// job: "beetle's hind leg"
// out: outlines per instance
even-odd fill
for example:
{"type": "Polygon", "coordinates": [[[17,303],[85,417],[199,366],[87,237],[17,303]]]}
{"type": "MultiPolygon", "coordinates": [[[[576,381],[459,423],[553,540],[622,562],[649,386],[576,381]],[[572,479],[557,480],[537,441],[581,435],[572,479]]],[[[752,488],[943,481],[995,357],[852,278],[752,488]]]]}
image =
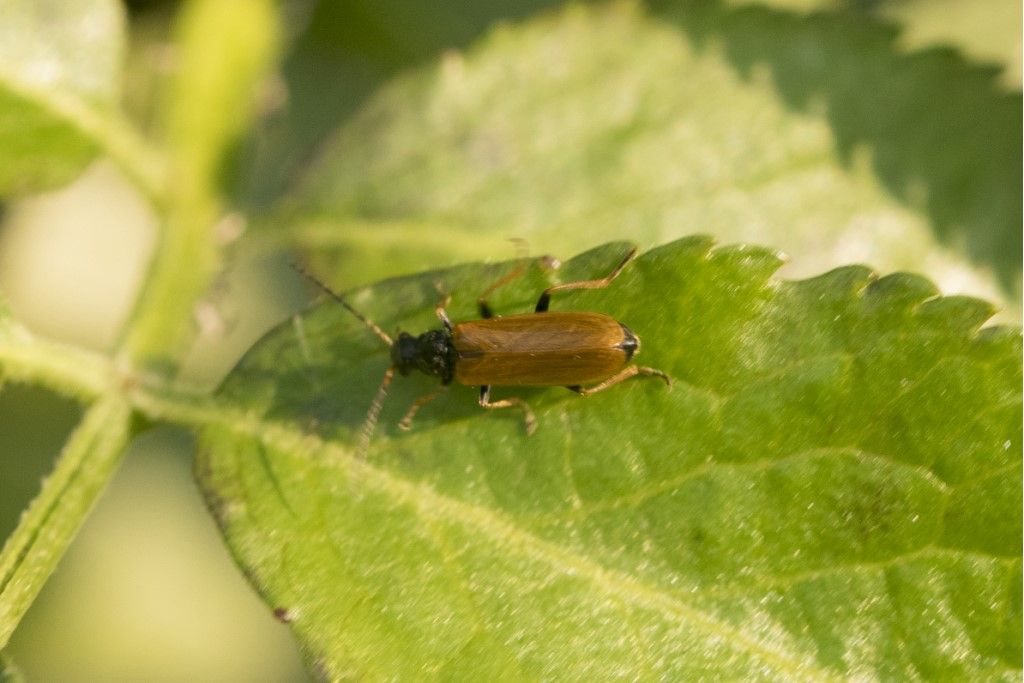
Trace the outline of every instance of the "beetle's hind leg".
{"type": "Polygon", "coordinates": [[[535,307],[535,313],[547,312],[550,302],[551,294],[555,292],[577,289],[601,289],[607,287],[622,271],[629,262],[634,259],[638,249],[634,247],[624,258],[609,275],[602,279],[572,282],[553,286],[545,290],[541,295],[535,307]]]}
{"type": "Polygon", "coordinates": [[[536,428],[536,417],[526,402],[518,398],[509,398],[492,402],[490,398],[490,385],[480,386],[479,405],[486,409],[494,409],[516,407],[521,408],[524,414],[525,428],[528,436],[533,434],[536,428]]]}
{"type": "Polygon", "coordinates": [[[588,396],[599,392],[609,388],[627,379],[637,376],[654,377],[662,379],[670,388],[673,381],[671,377],[662,371],[653,368],[641,366],[632,365],[625,368],[615,375],[592,387],[583,387],[578,385],[565,387],[568,389],[583,396],[588,396]]]}

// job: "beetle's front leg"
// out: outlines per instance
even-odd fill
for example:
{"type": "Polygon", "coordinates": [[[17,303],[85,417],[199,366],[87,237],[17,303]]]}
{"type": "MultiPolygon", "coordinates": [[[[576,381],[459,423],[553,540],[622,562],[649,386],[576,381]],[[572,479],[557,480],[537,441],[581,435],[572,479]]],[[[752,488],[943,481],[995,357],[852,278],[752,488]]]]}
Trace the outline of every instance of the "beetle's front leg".
{"type": "Polygon", "coordinates": [[[446,309],[451,301],[451,294],[444,294],[440,281],[433,283],[441,299],[435,307],[435,313],[445,328],[450,333],[453,329],[453,325],[447,314],[446,309]]]}
{"type": "Polygon", "coordinates": [[[407,431],[411,429],[413,419],[422,407],[435,399],[448,389],[448,385],[441,385],[438,388],[414,401],[398,424],[400,430],[407,431]]]}

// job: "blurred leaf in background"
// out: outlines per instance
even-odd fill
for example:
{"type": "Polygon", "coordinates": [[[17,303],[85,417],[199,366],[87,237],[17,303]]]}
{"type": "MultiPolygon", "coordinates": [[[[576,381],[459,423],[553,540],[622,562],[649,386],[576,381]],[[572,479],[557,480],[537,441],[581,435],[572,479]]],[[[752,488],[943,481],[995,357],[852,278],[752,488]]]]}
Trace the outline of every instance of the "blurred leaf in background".
{"type": "Polygon", "coordinates": [[[6,195],[27,189],[56,185],[71,180],[98,151],[93,128],[103,125],[103,117],[115,112],[119,95],[123,42],[123,12],[117,0],[91,0],[83,3],[15,2],[5,4],[0,30],[0,105],[4,113],[0,127],[0,193],[6,195]]]}
{"type": "Polygon", "coordinates": [[[433,60],[445,50],[464,48],[490,30],[496,22],[525,19],[535,12],[561,4],[555,0],[519,0],[515,2],[461,0],[441,4],[419,0],[392,0],[337,3],[306,0],[290,4],[294,38],[291,49],[282,64],[282,81],[288,104],[267,118],[253,136],[245,170],[241,173],[238,195],[243,205],[262,207],[275,203],[338,125],[345,121],[378,86],[400,71],[433,60]]]}
{"type": "Polygon", "coordinates": [[[715,3],[667,3],[653,16],[634,5],[618,4],[590,11],[580,9],[491,35],[467,55],[454,54],[385,88],[347,124],[310,172],[294,201],[298,235],[325,251],[323,235],[334,234],[342,260],[337,273],[363,272],[353,256],[367,254],[344,243],[374,230],[389,244],[395,228],[414,243],[429,240],[436,224],[466,231],[449,239],[457,254],[482,233],[526,237],[537,249],[557,252],[578,243],[579,225],[586,225],[587,245],[625,236],[651,244],[698,230],[726,239],[754,239],[776,243],[795,259],[788,273],[804,276],[851,260],[926,271],[946,287],[1016,300],[1020,267],[1020,96],[1002,91],[991,74],[947,52],[907,56],[894,45],[895,31],[853,11],[793,15],[756,7],[728,9],[715,3]],[[366,231],[353,229],[353,216],[366,220],[366,231]],[[980,264],[974,272],[964,264],[964,254],[980,264]]]}

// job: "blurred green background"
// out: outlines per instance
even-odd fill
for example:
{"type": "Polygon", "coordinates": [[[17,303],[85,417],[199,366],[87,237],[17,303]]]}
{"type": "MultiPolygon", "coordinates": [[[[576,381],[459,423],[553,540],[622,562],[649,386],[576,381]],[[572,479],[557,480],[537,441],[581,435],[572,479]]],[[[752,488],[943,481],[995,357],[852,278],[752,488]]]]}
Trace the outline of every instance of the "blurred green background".
{"type": "MultiPolygon", "coordinates": [[[[806,276],[850,260],[918,270],[937,280],[944,291],[976,294],[1000,302],[1004,320],[1020,319],[1020,4],[1012,0],[864,0],[857,2],[789,0],[649,3],[646,12],[696,45],[715,44],[743,79],[770,78],[784,106],[798,112],[825,110],[840,156],[856,170],[861,146],[869,146],[873,171],[888,193],[927,216],[918,233],[892,233],[875,224],[801,250],[782,235],[723,230],[719,237],[757,241],[795,251],[790,276],[806,276]],[[923,143],[892,123],[896,115],[950,130],[949,148],[923,143]],[[947,107],[930,120],[934,94],[952,74],[967,108],[947,107]],[[864,91],[865,72],[902,72],[901,93],[864,91]],[[965,158],[974,187],[955,162],[965,158]]],[[[234,566],[191,480],[191,439],[178,430],[159,428],[138,439],[104,498],[14,637],[10,651],[30,680],[304,680],[306,676],[290,634],[257,599],[234,566]]],[[[266,85],[264,114],[223,171],[223,184],[234,208],[251,223],[272,220],[305,173],[340,129],[367,131],[365,104],[386,86],[401,94],[404,75],[478,45],[496,29],[549,13],[557,3],[541,0],[318,2],[282,2],[286,44],[278,76],[266,85]]],[[[129,311],[158,227],[149,207],[109,163],[96,162],[72,185],[3,206],[0,234],[0,287],[19,319],[39,334],[109,351],[129,311]]],[[[268,249],[257,240],[235,248],[229,268],[196,316],[202,333],[184,371],[189,383],[211,388],[261,332],[303,304],[307,292],[288,271],[288,249],[268,249]]],[[[10,533],[81,412],[75,404],[40,390],[8,385],[0,395],[0,537],[10,533]]],[[[394,221],[398,235],[431,228],[404,227],[398,198],[354,212],[382,222],[374,259],[362,258],[358,234],[325,265],[339,273],[339,287],[493,251],[499,259],[516,253],[504,240],[519,234],[480,233],[478,244],[461,252],[465,231],[389,255],[387,221],[394,221]]],[[[172,26],[181,2],[128,2],[129,43],[125,61],[124,106],[139,127],[152,134],[165,83],[174,69],[172,26]]],[[[541,230],[530,238],[534,250],[565,249],[568,245],[541,230]]],[[[432,226],[445,224],[445,214],[425,212],[432,226]]]]}

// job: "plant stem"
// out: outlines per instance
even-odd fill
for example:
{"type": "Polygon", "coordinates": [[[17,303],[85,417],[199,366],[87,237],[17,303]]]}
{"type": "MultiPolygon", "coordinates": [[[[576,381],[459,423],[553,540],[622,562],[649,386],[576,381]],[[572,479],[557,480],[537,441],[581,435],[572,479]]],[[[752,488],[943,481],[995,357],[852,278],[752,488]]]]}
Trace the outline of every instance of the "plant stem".
{"type": "Polygon", "coordinates": [[[131,408],[123,396],[108,395],[90,408],[64,448],[53,471],[43,484],[40,492],[24,513],[17,527],[0,552],[0,649],[5,647],[12,633],[62,556],[119,463],[130,434],[131,408]]]}

